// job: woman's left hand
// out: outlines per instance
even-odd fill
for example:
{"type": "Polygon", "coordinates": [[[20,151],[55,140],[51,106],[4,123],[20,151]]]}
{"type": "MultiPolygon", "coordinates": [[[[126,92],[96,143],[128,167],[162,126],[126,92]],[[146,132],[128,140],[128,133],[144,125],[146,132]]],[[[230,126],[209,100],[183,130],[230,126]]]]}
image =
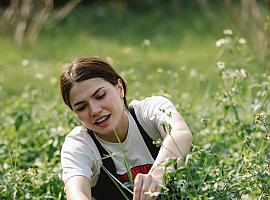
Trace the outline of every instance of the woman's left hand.
{"type": "Polygon", "coordinates": [[[161,186],[163,177],[163,172],[159,169],[157,169],[152,171],[147,174],[137,174],[137,175],[134,181],[133,200],[151,200],[156,199],[158,195],[161,190],[161,186]]]}

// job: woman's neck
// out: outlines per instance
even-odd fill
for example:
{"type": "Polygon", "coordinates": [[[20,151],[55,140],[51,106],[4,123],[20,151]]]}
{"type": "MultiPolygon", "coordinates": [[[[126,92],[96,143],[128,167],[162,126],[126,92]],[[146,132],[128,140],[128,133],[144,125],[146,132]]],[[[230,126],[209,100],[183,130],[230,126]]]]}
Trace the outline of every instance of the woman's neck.
{"type": "Polygon", "coordinates": [[[125,108],[122,113],[122,116],[119,122],[118,128],[117,126],[115,131],[114,129],[114,138],[117,140],[114,142],[119,142],[118,139],[122,142],[120,143],[124,142],[127,136],[128,132],[129,122],[128,116],[128,112],[125,108]]]}
{"type": "Polygon", "coordinates": [[[111,133],[106,135],[100,134],[95,132],[96,135],[101,139],[108,142],[115,143],[119,143],[119,139],[121,143],[123,143],[127,137],[129,124],[128,113],[128,112],[125,108],[122,113],[121,117],[118,123],[118,125],[111,133]]]}

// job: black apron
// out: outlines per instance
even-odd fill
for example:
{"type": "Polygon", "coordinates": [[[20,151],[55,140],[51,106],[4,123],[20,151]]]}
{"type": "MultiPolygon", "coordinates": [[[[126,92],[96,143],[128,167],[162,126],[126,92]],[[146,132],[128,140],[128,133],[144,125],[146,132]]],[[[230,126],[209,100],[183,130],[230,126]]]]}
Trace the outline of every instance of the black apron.
{"type": "MultiPolygon", "coordinates": [[[[91,189],[92,196],[97,200],[104,200],[108,199],[108,197],[118,200],[123,200],[127,199],[124,196],[106,172],[101,168],[100,171],[99,177],[96,185],[93,187],[91,189]]],[[[156,147],[153,143],[153,141],[149,136],[144,130],[140,124],[135,114],[135,112],[133,108],[129,108],[129,111],[134,119],[137,125],[146,145],[154,160],[156,158],[159,151],[159,147],[156,147]]],[[[103,159],[102,162],[104,167],[115,177],[117,177],[116,168],[112,158],[110,156],[109,158],[103,159]]],[[[105,155],[109,154],[102,146],[96,138],[91,130],[88,130],[88,132],[91,137],[95,143],[98,149],[101,156],[101,158],[105,155]]],[[[128,198],[128,199],[132,199],[133,198],[131,193],[129,192],[119,184],[118,185],[128,198]]]]}

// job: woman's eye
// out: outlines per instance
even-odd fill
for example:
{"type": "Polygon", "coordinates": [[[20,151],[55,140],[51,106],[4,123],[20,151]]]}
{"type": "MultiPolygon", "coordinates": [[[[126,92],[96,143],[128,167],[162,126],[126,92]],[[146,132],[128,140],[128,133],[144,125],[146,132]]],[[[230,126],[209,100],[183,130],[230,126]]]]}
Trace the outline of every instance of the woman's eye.
{"type": "Polygon", "coordinates": [[[97,95],[96,98],[97,99],[99,100],[104,98],[106,94],[107,93],[102,93],[101,95],[97,95]]]}
{"type": "Polygon", "coordinates": [[[83,109],[87,106],[82,106],[78,108],[77,107],[77,111],[80,111],[85,110],[83,109]]]}

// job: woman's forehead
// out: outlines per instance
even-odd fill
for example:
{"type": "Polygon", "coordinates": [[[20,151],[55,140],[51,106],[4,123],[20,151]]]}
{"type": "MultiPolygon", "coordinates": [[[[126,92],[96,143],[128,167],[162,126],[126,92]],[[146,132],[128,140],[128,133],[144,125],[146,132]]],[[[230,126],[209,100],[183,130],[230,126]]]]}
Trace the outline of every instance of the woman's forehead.
{"type": "Polygon", "coordinates": [[[110,83],[101,78],[93,78],[89,79],[75,83],[71,89],[69,94],[71,105],[73,101],[79,100],[87,96],[92,96],[98,89],[108,87],[109,84],[110,86],[110,83]]]}

